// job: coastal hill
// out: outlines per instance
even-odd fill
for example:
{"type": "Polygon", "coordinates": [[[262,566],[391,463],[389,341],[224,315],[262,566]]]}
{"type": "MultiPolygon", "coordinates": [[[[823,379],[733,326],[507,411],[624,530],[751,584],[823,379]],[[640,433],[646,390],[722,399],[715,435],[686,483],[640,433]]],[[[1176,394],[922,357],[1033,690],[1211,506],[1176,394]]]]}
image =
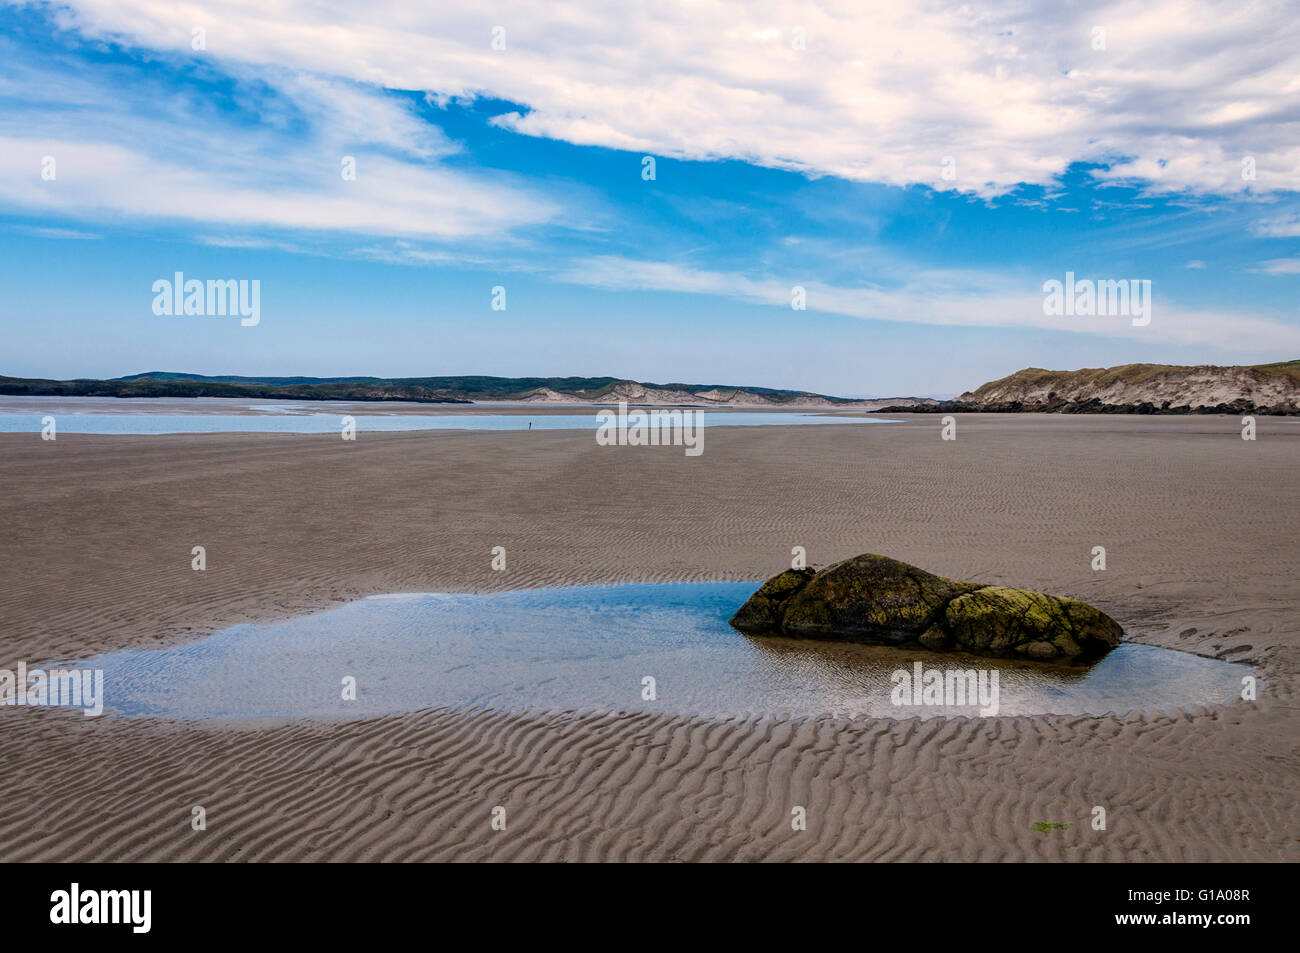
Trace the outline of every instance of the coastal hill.
{"type": "Polygon", "coordinates": [[[873,408],[898,403],[920,406],[939,403],[931,398],[887,398],[865,401],[804,392],[758,387],[672,383],[662,385],[608,377],[512,378],[481,376],[454,376],[411,378],[342,377],[335,378],[210,376],[157,371],[106,380],[53,380],[0,377],[0,394],[34,396],[191,397],[223,397],[265,399],[392,401],[465,404],[480,401],[516,401],[563,404],[612,404],[620,402],[664,406],[873,408]]]}
{"type": "Polygon", "coordinates": [[[1028,368],[983,385],[951,401],[925,397],[857,399],[752,386],[640,382],[610,377],[530,377],[454,376],[407,378],[347,377],[330,378],[209,376],[158,371],[107,380],[80,379],[63,381],[0,376],[0,396],[218,397],[295,400],[403,401],[428,403],[467,404],[484,401],[609,405],[622,401],[643,406],[806,408],[909,412],[1204,413],[1300,415],[1300,359],[1264,365],[1235,366],[1131,364],[1110,368],[1065,371],[1028,368]]]}
{"type": "Polygon", "coordinates": [[[1229,413],[1300,414],[1300,360],[1253,366],[1183,366],[1148,364],[1130,364],[1111,368],[1053,371],[1030,367],[961,395],[952,404],[979,411],[1034,411],[1080,413],[1110,412],[1131,413],[1229,413]]]}

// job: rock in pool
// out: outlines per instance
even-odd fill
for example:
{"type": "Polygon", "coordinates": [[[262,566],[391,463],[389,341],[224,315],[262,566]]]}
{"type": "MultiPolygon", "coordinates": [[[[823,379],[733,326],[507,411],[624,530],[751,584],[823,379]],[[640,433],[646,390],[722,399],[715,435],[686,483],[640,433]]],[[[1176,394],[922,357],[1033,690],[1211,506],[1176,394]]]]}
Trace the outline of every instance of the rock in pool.
{"type": "Polygon", "coordinates": [[[1091,662],[1119,644],[1124,631],[1111,617],[1078,600],[1022,589],[949,579],[882,555],[864,554],[819,570],[792,568],[768,580],[733,616],[730,623],[743,633],[896,645],[918,644],[934,651],[959,651],[979,655],[1026,658],[1055,662],[1091,662]]]}

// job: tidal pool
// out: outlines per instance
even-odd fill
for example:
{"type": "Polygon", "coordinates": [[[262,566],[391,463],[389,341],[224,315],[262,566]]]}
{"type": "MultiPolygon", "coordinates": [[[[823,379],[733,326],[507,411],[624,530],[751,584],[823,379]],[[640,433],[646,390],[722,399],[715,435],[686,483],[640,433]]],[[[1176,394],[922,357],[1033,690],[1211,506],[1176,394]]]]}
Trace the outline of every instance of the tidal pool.
{"type": "Polygon", "coordinates": [[[642,710],[720,717],[771,714],[895,717],[981,714],[981,705],[895,705],[900,671],[971,670],[997,676],[997,714],[1118,714],[1230,702],[1239,695],[1245,666],[1148,646],[1125,643],[1090,668],[1072,668],[916,650],[741,635],[727,624],[728,617],[758,588],[756,582],[597,586],[482,594],[404,594],[369,597],[334,609],[282,622],[233,626],[195,643],[159,650],[113,652],[75,664],[104,670],[105,708],[120,714],[178,718],[346,718],[436,707],[523,710],[642,710]],[[356,678],[356,700],[343,700],[345,677],[356,678]]]}

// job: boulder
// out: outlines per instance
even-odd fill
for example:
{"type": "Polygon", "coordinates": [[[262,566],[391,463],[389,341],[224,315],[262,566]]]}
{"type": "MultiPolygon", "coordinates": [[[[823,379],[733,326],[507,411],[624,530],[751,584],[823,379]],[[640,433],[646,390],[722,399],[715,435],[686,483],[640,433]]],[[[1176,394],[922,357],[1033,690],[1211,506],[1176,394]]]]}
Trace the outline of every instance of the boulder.
{"type": "Polygon", "coordinates": [[[770,579],[732,616],[731,625],[745,633],[897,645],[914,643],[935,651],[957,651],[986,656],[1023,657],[1044,661],[1081,662],[1096,660],[1120,642],[1123,629],[1106,614],[1078,600],[1021,589],[945,578],[887,557],[867,553],[820,570],[788,570],[770,579]]]}
{"type": "Polygon", "coordinates": [[[816,574],[813,569],[790,569],[768,580],[735,614],[730,621],[733,626],[746,632],[780,631],[783,605],[816,574]]]}

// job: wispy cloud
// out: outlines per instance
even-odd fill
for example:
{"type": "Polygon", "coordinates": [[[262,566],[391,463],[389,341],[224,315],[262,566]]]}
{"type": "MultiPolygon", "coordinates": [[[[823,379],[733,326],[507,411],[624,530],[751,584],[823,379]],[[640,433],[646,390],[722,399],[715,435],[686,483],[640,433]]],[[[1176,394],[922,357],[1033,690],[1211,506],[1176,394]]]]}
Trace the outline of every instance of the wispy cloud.
{"type": "Polygon", "coordinates": [[[1300,214],[1283,215],[1258,222],[1254,228],[1255,233],[1261,237],[1272,238],[1283,238],[1300,237],[1300,214]]]}
{"type": "Polygon", "coordinates": [[[67,228],[20,225],[11,226],[12,230],[35,237],[59,240],[97,240],[103,238],[99,234],[67,228]]]}
{"type": "Polygon", "coordinates": [[[203,226],[407,236],[435,240],[481,237],[501,240],[516,230],[560,219],[562,206],[518,179],[480,169],[455,168],[443,161],[460,150],[436,127],[414,113],[410,101],[364,84],[267,67],[252,74],[237,63],[234,74],[181,78],[179,88],[132,64],[70,63],[26,54],[13,44],[0,44],[12,67],[0,88],[6,106],[0,113],[0,204],[29,214],[104,221],[196,222],[203,226]],[[218,81],[230,108],[214,111],[203,95],[218,81]]]}
{"type": "Polygon", "coordinates": [[[1043,296],[1031,279],[963,270],[919,271],[897,286],[848,288],[816,283],[787,282],[692,268],[663,261],[638,261],[612,256],[600,256],[578,261],[557,275],[558,280],[608,290],[662,291],[707,294],[790,309],[794,284],[805,287],[807,310],[857,318],[916,324],[976,327],[1037,328],[1115,338],[1213,346],[1233,350],[1257,351],[1272,348],[1285,352],[1300,351],[1300,328],[1251,315],[1187,308],[1155,296],[1151,325],[1135,328],[1128,317],[1062,317],[1043,314],[1043,296]]]}
{"type": "Polygon", "coordinates": [[[297,253],[308,253],[309,249],[295,243],[278,241],[273,239],[258,236],[220,235],[203,235],[198,237],[198,242],[203,245],[220,248],[287,251],[297,253]]]}
{"type": "Polygon", "coordinates": [[[1259,267],[1251,270],[1259,273],[1277,276],[1288,275],[1300,275],[1300,257],[1286,258],[1274,259],[1263,262],[1259,267]]]}

